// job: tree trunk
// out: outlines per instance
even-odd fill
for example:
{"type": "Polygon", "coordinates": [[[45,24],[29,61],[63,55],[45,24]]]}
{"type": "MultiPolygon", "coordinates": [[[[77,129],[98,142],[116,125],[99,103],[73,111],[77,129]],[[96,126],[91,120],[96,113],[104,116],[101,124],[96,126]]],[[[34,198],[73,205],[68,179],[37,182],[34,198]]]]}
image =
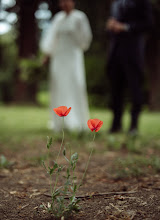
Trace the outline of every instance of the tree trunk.
{"type": "Polygon", "coordinates": [[[157,0],[157,2],[154,4],[153,5],[153,10],[154,24],[152,32],[147,44],[147,61],[149,72],[150,87],[149,94],[149,101],[150,109],[155,111],[160,110],[160,67],[160,28],[159,30],[160,24],[160,5],[157,0]]]}
{"type": "MultiPolygon", "coordinates": [[[[38,41],[36,36],[37,30],[36,20],[34,15],[36,10],[37,2],[36,0],[19,0],[18,3],[20,11],[19,12],[19,35],[18,39],[19,55],[19,59],[24,58],[30,58],[35,56],[37,51],[37,47],[38,41]]],[[[20,76],[21,74],[19,67],[15,72],[15,87],[14,100],[17,104],[18,103],[30,102],[36,104],[37,83],[36,81],[33,85],[32,83],[32,95],[31,97],[30,90],[30,89],[27,82],[23,81],[20,76]]]]}
{"type": "Polygon", "coordinates": [[[160,40],[157,38],[151,38],[149,42],[148,41],[149,46],[148,51],[148,64],[150,75],[149,80],[150,78],[150,84],[149,101],[150,109],[155,111],[160,110],[160,73],[160,59],[159,61],[160,55],[160,40]]]}

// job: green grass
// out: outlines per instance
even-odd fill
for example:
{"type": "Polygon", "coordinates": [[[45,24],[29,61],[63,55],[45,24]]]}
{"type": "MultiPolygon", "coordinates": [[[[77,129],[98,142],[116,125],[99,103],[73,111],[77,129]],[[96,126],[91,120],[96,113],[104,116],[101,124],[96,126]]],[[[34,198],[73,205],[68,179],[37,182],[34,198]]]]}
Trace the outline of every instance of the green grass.
{"type": "Polygon", "coordinates": [[[129,155],[128,157],[124,159],[121,158],[116,161],[114,169],[112,170],[115,174],[116,178],[121,178],[136,177],[145,176],[148,174],[153,174],[160,173],[160,157],[158,156],[150,156],[150,158],[147,154],[146,156],[142,155],[129,155]]]}
{"type": "MultiPolygon", "coordinates": [[[[49,132],[47,128],[47,122],[49,118],[49,109],[40,107],[17,106],[10,106],[6,107],[1,105],[0,110],[0,138],[5,138],[20,137],[39,136],[44,136],[49,132]]],[[[144,112],[141,117],[140,128],[140,134],[147,136],[156,136],[160,135],[160,113],[144,112]]],[[[101,109],[91,108],[91,118],[98,118],[103,120],[104,124],[102,128],[103,133],[107,132],[111,123],[112,116],[110,112],[105,109],[101,109]]],[[[124,117],[124,126],[126,131],[129,124],[129,116],[127,112],[124,117]]]]}
{"type": "MultiPolygon", "coordinates": [[[[61,142],[61,132],[57,134],[47,128],[47,124],[49,117],[49,109],[45,107],[21,106],[0,106],[0,144],[6,148],[6,146],[15,151],[17,151],[23,144],[27,145],[33,145],[34,141],[41,141],[45,142],[48,135],[54,137],[54,141],[61,142]]],[[[160,149],[160,140],[159,136],[160,126],[160,113],[155,113],[145,112],[142,114],[140,126],[140,136],[134,140],[134,138],[129,137],[125,133],[114,135],[108,135],[107,132],[110,126],[112,118],[111,112],[105,109],[101,109],[91,108],[90,117],[93,118],[98,118],[103,120],[104,124],[101,131],[97,134],[96,141],[101,147],[96,149],[96,152],[103,153],[105,149],[112,150],[120,150],[125,147],[128,150],[133,153],[141,153],[146,146],[155,148],[160,149]]],[[[82,145],[84,150],[88,143],[92,138],[92,133],[90,132],[82,135],[75,133],[66,133],[66,141],[70,143],[72,146],[76,146],[77,150],[81,151],[82,145]]],[[[126,132],[129,125],[129,115],[127,112],[124,117],[124,129],[126,132]]]]}
{"type": "MultiPolygon", "coordinates": [[[[152,167],[152,173],[160,172],[160,160],[158,155],[160,155],[160,113],[150,112],[146,111],[142,113],[140,124],[140,136],[136,137],[131,137],[124,133],[113,135],[108,135],[107,132],[110,126],[112,118],[111,112],[105,109],[91,108],[90,115],[91,118],[98,118],[103,120],[104,124],[101,131],[100,130],[96,138],[96,145],[95,154],[99,153],[102,154],[107,151],[120,151],[118,165],[115,159],[115,168],[116,176],[123,178],[124,177],[140,176],[150,172],[152,167]],[[129,155],[129,157],[125,157],[122,153],[125,150],[129,155]],[[151,152],[153,158],[147,159],[151,152]]],[[[0,152],[4,153],[7,148],[18,153],[24,146],[27,148],[34,149],[40,142],[43,148],[45,145],[47,136],[51,136],[54,137],[54,142],[61,142],[61,134],[55,134],[47,128],[47,124],[49,117],[49,109],[46,107],[20,106],[0,106],[0,152]]],[[[74,149],[79,152],[84,151],[89,153],[88,144],[92,137],[92,132],[81,135],[74,133],[66,133],[65,135],[66,145],[68,141],[74,149]]],[[[39,163],[46,155],[41,152],[41,154],[37,153],[37,155],[31,155],[29,159],[39,163]]],[[[125,113],[123,120],[124,129],[126,132],[129,125],[129,114],[125,113]]]]}

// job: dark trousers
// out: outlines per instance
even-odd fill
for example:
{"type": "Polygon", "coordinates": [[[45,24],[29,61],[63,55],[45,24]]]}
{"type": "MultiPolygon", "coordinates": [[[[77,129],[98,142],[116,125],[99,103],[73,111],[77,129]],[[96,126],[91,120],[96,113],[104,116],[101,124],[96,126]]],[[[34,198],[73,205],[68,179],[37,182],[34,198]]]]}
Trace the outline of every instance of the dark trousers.
{"type": "Polygon", "coordinates": [[[141,60],[134,56],[129,55],[124,57],[123,51],[117,49],[112,56],[108,64],[108,72],[110,81],[111,95],[112,105],[112,109],[114,116],[112,127],[116,129],[121,127],[121,121],[123,110],[124,98],[124,94],[126,87],[128,88],[129,96],[131,99],[132,106],[131,113],[131,129],[137,127],[139,113],[140,113],[143,100],[142,86],[143,78],[143,66],[141,60]]]}

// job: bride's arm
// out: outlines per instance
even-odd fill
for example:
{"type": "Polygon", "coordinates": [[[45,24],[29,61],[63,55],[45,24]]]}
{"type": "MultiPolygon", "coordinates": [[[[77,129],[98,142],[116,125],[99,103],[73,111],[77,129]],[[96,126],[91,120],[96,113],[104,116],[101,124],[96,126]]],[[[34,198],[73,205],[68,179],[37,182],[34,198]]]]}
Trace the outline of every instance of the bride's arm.
{"type": "Polygon", "coordinates": [[[45,34],[43,34],[43,35],[40,42],[40,48],[42,52],[46,55],[46,58],[52,56],[54,52],[55,47],[57,42],[57,31],[56,31],[57,29],[58,21],[61,15],[58,13],[59,14],[55,15],[49,26],[49,27],[45,34]]]}
{"type": "Polygon", "coordinates": [[[82,13],[81,18],[78,20],[75,35],[77,42],[82,50],[87,51],[91,43],[92,39],[92,33],[89,21],[87,17],[84,13],[82,13]]]}

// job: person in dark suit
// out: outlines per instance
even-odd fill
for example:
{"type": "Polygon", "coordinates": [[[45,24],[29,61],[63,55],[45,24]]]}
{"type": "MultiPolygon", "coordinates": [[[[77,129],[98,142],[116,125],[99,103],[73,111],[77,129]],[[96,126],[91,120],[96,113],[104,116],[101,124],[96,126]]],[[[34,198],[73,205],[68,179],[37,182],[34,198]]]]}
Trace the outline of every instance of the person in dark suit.
{"type": "Polygon", "coordinates": [[[144,54],[144,48],[145,44],[144,33],[148,31],[152,28],[153,23],[151,6],[148,0],[114,0],[111,6],[111,16],[108,20],[106,25],[110,38],[110,45],[108,63],[108,75],[110,80],[112,101],[112,110],[114,116],[110,132],[119,132],[121,129],[121,122],[123,110],[124,96],[124,90],[127,84],[132,102],[131,119],[131,124],[129,130],[130,132],[137,131],[138,124],[138,120],[142,105],[143,101],[143,95],[142,88],[143,76],[144,54]]]}

